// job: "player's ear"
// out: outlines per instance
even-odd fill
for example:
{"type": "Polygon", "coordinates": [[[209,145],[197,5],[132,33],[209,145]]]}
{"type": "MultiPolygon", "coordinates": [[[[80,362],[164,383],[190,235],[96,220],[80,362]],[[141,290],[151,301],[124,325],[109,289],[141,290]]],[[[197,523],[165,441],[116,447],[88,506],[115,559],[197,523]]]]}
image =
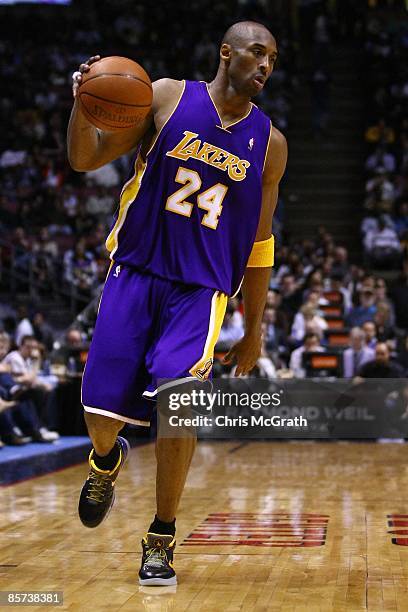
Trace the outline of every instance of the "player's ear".
{"type": "Polygon", "coordinates": [[[225,61],[230,61],[231,57],[231,45],[227,44],[228,43],[224,43],[221,45],[220,52],[220,59],[224,60],[225,61]]]}

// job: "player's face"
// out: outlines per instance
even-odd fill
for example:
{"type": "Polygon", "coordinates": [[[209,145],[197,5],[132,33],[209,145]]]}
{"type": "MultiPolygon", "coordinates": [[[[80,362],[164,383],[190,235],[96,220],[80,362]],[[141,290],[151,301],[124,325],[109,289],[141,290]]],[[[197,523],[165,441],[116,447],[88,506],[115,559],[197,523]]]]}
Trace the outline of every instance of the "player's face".
{"type": "Polygon", "coordinates": [[[231,49],[231,57],[228,71],[232,84],[237,92],[253,97],[260,93],[273,70],[278,55],[276,43],[272,36],[267,31],[259,31],[253,38],[243,43],[238,47],[231,49]]]}

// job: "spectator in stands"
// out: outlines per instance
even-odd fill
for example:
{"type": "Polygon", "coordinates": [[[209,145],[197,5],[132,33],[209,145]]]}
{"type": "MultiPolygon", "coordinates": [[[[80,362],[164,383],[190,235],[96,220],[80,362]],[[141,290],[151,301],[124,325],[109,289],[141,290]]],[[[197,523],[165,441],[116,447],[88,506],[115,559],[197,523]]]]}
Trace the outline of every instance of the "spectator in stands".
{"type": "Polygon", "coordinates": [[[286,340],[286,335],[284,329],[277,324],[277,313],[276,308],[270,306],[266,306],[264,312],[263,318],[265,341],[266,350],[274,355],[276,355],[285,350],[286,340]]]}
{"type": "Polygon", "coordinates": [[[344,279],[348,278],[349,271],[348,252],[345,247],[337,246],[334,251],[334,257],[330,274],[340,276],[344,279]]]}
{"type": "Polygon", "coordinates": [[[358,372],[358,378],[374,378],[378,379],[385,378],[401,378],[404,374],[402,367],[397,363],[390,361],[390,352],[386,343],[378,342],[375,351],[375,358],[362,366],[358,372]]]}
{"type": "Polygon", "coordinates": [[[388,296],[387,291],[387,286],[386,282],[384,278],[376,278],[374,288],[376,302],[377,306],[381,303],[387,305],[389,310],[389,324],[394,326],[395,322],[395,312],[394,307],[392,302],[388,296]]]}
{"type": "Polygon", "coordinates": [[[365,273],[361,279],[360,290],[362,291],[367,290],[372,292],[375,293],[375,288],[376,280],[374,275],[370,273],[365,273]]]}
{"type": "Polygon", "coordinates": [[[38,432],[40,427],[34,406],[24,401],[20,401],[21,395],[21,387],[11,374],[11,366],[4,360],[10,348],[10,341],[9,336],[3,332],[0,335],[0,395],[1,399],[0,406],[0,436],[3,442],[9,445],[19,446],[31,442],[33,438],[28,435],[24,435],[19,425],[29,433],[38,432]],[[13,401],[3,402],[4,399],[13,401]]]}
{"type": "Polygon", "coordinates": [[[79,290],[81,294],[90,297],[96,283],[97,277],[97,265],[93,254],[87,250],[85,241],[82,237],[77,243],[75,248],[66,252],[64,258],[64,279],[79,290]]]}
{"type": "Polygon", "coordinates": [[[278,289],[269,289],[267,295],[266,304],[266,308],[268,307],[275,308],[276,314],[276,323],[278,328],[282,329],[286,337],[289,328],[287,315],[283,311],[281,307],[282,297],[278,289]]]}
{"type": "Polygon", "coordinates": [[[291,331],[291,339],[297,344],[303,341],[307,330],[310,332],[314,332],[319,338],[321,340],[324,332],[328,327],[327,321],[317,313],[318,311],[312,304],[308,303],[303,305],[300,310],[295,316],[291,331]]]}
{"type": "Polygon", "coordinates": [[[70,348],[75,348],[75,349],[83,347],[84,344],[81,332],[79,329],[75,328],[71,328],[67,331],[66,336],[66,345],[70,348]]]}
{"type": "Polygon", "coordinates": [[[71,185],[68,184],[63,187],[61,198],[62,196],[62,207],[67,218],[68,223],[72,230],[75,228],[75,219],[78,209],[79,203],[78,198],[78,194],[76,193],[71,185]]]}
{"type": "Polygon", "coordinates": [[[408,259],[406,259],[403,264],[403,269],[396,283],[391,292],[391,296],[395,307],[396,325],[402,329],[408,330],[408,310],[407,306],[408,302],[408,259]]]}
{"type": "Polygon", "coordinates": [[[32,437],[25,436],[21,430],[16,424],[14,416],[15,416],[13,408],[16,406],[16,402],[12,401],[12,402],[3,400],[1,396],[5,392],[0,386],[0,447],[2,447],[6,444],[16,446],[21,446],[32,441],[32,437]]]}
{"type": "Polygon", "coordinates": [[[100,186],[96,188],[95,192],[90,195],[86,203],[86,211],[96,219],[100,221],[106,220],[109,214],[113,213],[114,203],[114,199],[106,187],[100,186]]]}
{"type": "Polygon", "coordinates": [[[289,367],[292,371],[295,378],[304,378],[306,374],[305,370],[303,366],[303,354],[306,352],[323,352],[325,348],[321,346],[319,337],[316,333],[312,332],[307,332],[304,338],[304,341],[302,346],[294,350],[291,354],[289,363],[289,367]]]}
{"type": "Polygon", "coordinates": [[[303,296],[305,300],[310,290],[311,292],[315,287],[320,288],[323,282],[323,276],[321,268],[316,268],[312,266],[309,271],[308,275],[307,275],[303,284],[304,286],[304,291],[303,296]]]}
{"type": "Polygon", "coordinates": [[[302,295],[299,287],[296,283],[295,278],[293,274],[283,274],[279,288],[281,296],[281,309],[287,316],[289,324],[291,325],[294,317],[300,306],[302,301],[302,295]]]}
{"type": "Polygon", "coordinates": [[[377,143],[381,145],[385,145],[394,143],[395,139],[395,133],[394,129],[387,124],[384,118],[380,118],[377,123],[372,125],[368,127],[365,134],[365,138],[368,143],[377,143]]]}
{"type": "Polygon", "coordinates": [[[56,263],[58,258],[58,246],[55,240],[51,239],[47,227],[40,228],[38,239],[32,244],[32,268],[34,276],[37,282],[39,282],[45,290],[51,290],[53,282],[55,282],[56,263]]]}
{"type": "Polygon", "coordinates": [[[366,346],[374,350],[377,344],[376,327],[373,320],[368,320],[363,323],[362,327],[365,337],[365,342],[366,346]]]}
{"type": "Polygon", "coordinates": [[[34,330],[31,322],[28,315],[28,307],[24,304],[20,304],[17,309],[17,323],[15,331],[14,340],[16,345],[20,346],[23,337],[28,336],[34,336],[34,330]]]}
{"type": "Polygon", "coordinates": [[[54,337],[54,333],[51,326],[46,321],[44,313],[40,311],[36,311],[33,317],[32,324],[35,338],[46,351],[51,352],[53,348],[54,337]]]}
{"type": "MultiPolygon", "coordinates": [[[[117,170],[114,162],[110,162],[99,168],[95,170],[86,173],[86,178],[87,182],[91,184],[93,183],[98,186],[108,188],[117,186],[120,182],[120,176],[117,170]]],[[[102,195],[109,193],[103,189],[100,193],[102,195]]],[[[111,209],[107,208],[107,210],[109,213],[111,209]]]]}
{"type": "Polygon", "coordinates": [[[351,309],[347,317],[347,324],[352,327],[361,327],[365,321],[372,320],[377,309],[375,302],[375,296],[374,291],[368,288],[363,288],[359,294],[359,304],[351,309]]]}
{"type": "Polygon", "coordinates": [[[20,387],[19,397],[26,402],[33,403],[37,409],[39,428],[29,433],[35,441],[46,442],[53,441],[59,438],[58,432],[50,431],[42,423],[47,410],[46,405],[51,389],[49,385],[41,380],[38,376],[38,369],[33,360],[33,355],[38,349],[38,345],[36,339],[32,336],[24,336],[21,340],[19,349],[8,353],[3,360],[4,363],[9,365],[11,374],[20,387]]]}
{"type": "Polygon", "coordinates": [[[389,178],[385,168],[379,167],[376,171],[376,176],[368,180],[366,184],[366,193],[365,208],[368,210],[378,211],[387,210],[392,203],[395,197],[395,188],[393,182],[389,180],[389,178]]]}
{"type": "Polygon", "coordinates": [[[322,313],[320,306],[328,305],[328,300],[324,297],[323,292],[323,285],[320,281],[315,281],[311,283],[311,288],[305,291],[303,295],[304,297],[304,304],[307,304],[313,307],[318,313],[320,316],[322,313]]]}
{"type": "Polygon", "coordinates": [[[383,216],[378,221],[378,231],[374,230],[367,234],[364,241],[364,246],[370,262],[373,266],[382,267],[399,267],[402,249],[396,231],[388,226],[383,216]]]}
{"type": "Polygon", "coordinates": [[[376,337],[379,342],[389,342],[391,347],[393,345],[393,341],[395,338],[395,333],[393,325],[391,323],[391,313],[389,305],[385,302],[377,302],[377,311],[374,316],[374,321],[376,328],[376,337]]]}
{"type": "Polygon", "coordinates": [[[49,389],[38,381],[37,376],[37,371],[33,363],[33,353],[38,351],[38,343],[34,336],[29,336],[27,335],[22,338],[18,349],[8,353],[4,359],[4,363],[10,367],[11,374],[16,378],[21,386],[32,389],[41,388],[48,392],[49,389]]]}
{"type": "Polygon", "coordinates": [[[14,263],[16,270],[20,273],[28,272],[30,259],[31,258],[30,254],[31,246],[30,240],[29,240],[23,227],[17,227],[12,238],[12,242],[14,250],[14,263]]]}
{"type": "Polygon", "coordinates": [[[87,350],[88,346],[86,339],[79,329],[75,327],[67,329],[64,340],[57,340],[54,344],[54,349],[50,357],[53,365],[62,366],[64,367],[60,371],[62,375],[68,374],[70,376],[82,373],[84,366],[84,360],[82,354],[87,350]]]}
{"type": "Polygon", "coordinates": [[[375,350],[365,345],[365,335],[363,330],[359,327],[353,327],[350,332],[349,339],[350,347],[344,350],[343,355],[343,374],[345,378],[352,378],[357,375],[358,372],[362,365],[374,359],[375,355],[375,350]]]}
{"type": "Polygon", "coordinates": [[[402,200],[398,206],[397,210],[397,214],[394,220],[395,226],[395,230],[397,233],[399,239],[402,240],[402,239],[407,240],[408,232],[408,198],[402,200]]]}
{"type": "Polygon", "coordinates": [[[33,243],[32,248],[32,253],[40,253],[48,257],[52,260],[57,259],[59,254],[58,247],[57,243],[51,238],[47,227],[43,227],[39,230],[39,234],[37,238],[33,243]]]}
{"type": "Polygon", "coordinates": [[[345,287],[343,283],[343,276],[339,274],[335,274],[331,273],[329,281],[328,291],[341,293],[342,299],[342,305],[344,314],[347,315],[352,306],[351,294],[348,288],[345,287]]]}
{"type": "Polygon", "coordinates": [[[279,247],[276,251],[276,260],[274,269],[274,273],[271,279],[271,286],[275,289],[279,287],[282,281],[282,277],[286,274],[290,274],[291,270],[290,268],[289,255],[290,255],[289,248],[284,245],[279,247]]]}
{"type": "Polygon", "coordinates": [[[396,159],[394,155],[383,145],[379,145],[374,151],[368,158],[365,166],[368,171],[375,173],[379,168],[383,168],[389,173],[393,173],[396,168],[396,159]]]}
{"type": "Polygon", "coordinates": [[[15,403],[8,401],[13,398],[16,384],[11,375],[11,369],[9,365],[3,361],[10,347],[10,342],[8,334],[4,332],[0,332],[0,409],[1,412],[7,408],[12,407],[15,403]]]}

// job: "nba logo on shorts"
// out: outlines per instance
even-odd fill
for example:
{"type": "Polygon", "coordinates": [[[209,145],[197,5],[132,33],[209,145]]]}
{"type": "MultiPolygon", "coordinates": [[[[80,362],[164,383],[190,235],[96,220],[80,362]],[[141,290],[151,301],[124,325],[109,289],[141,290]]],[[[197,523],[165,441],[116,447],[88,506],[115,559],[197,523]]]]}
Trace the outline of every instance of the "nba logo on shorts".
{"type": "Polygon", "coordinates": [[[118,278],[119,275],[121,270],[121,266],[119,265],[117,266],[116,266],[113,276],[117,278],[118,278]]]}
{"type": "Polygon", "coordinates": [[[195,371],[195,376],[201,380],[205,380],[208,376],[211,370],[213,363],[213,359],[211,358],[206,361],[206,362],[203,366],[203,367],[195,371]]]}

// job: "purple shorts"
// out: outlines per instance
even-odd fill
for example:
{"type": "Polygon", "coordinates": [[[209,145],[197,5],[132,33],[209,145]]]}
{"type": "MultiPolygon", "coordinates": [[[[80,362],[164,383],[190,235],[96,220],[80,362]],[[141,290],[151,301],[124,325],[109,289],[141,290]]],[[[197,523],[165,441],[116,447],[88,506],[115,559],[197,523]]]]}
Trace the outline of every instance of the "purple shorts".
{"type": "Polygon", "coordinates": [[[212,368],[214,346],[218,338],[228,299],[226,294],[212,289],[190,286],[156,277],[130,268],[113,264],[108,274],[100,305],[93,337],[84,373],[82,387],[82,402],[86,411],[118,419],[133,424],[148,425],[155,405],[151,400],[156,396],[159,379],[182,379],[194,377],[202,380],[208,377],[212,368]]]}

